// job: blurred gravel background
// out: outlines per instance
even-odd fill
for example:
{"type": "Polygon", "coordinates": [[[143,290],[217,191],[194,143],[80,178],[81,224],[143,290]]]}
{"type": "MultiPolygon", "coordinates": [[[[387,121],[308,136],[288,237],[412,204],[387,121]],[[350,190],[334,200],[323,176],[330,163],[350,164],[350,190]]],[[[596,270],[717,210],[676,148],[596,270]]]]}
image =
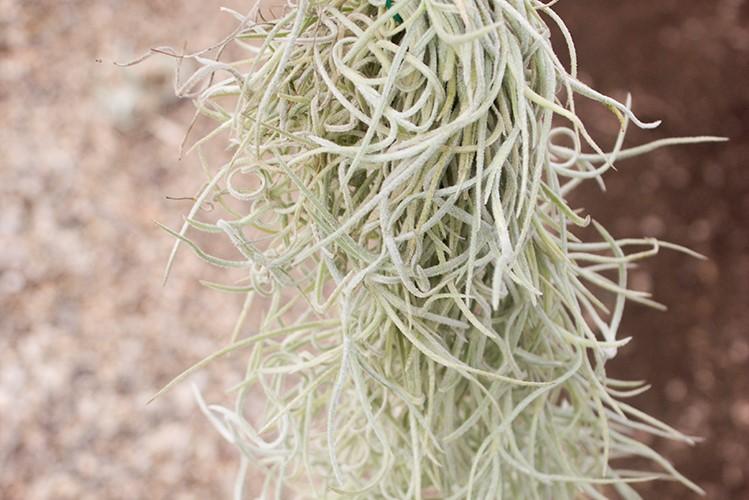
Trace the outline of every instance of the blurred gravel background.
{"type": "MultiPolygon", "coordinates": [[[[150,47],[169,44],[180,47],[187,41],[196,49],[214,42],[234,25],[218,8],[221,4],[241,8],[243,2],[183,2],[174,0],[0,1],[0,248],[0,499],[84,499],[228,498],[235,467],[235,451],[224,444],[197,409],[187,383],[146,407],[147,399],[173,376],[226,341],[238,305],[197,285],[194,278],[211,273],[185,252],[167,289],[161,288],[161,275],[171,242],[152,220],[177,225],[189,202],[167,201],[164,196],[190,196],[199,188],[196,160],[178,161],[178,149],[192,112],[190,102],[177,103],[172,90],[173,62],[162,57],[125,70],[111,62],[131,59],[150,47]]],[[[229,368],[195,380],[203,387],[217,391],[234,383],[241,372],[229,368]]]]}
{"type": "MultiPolygon", "coordinates": [[[[233,24],[217,7],[247,8],[247,1],[107,0],[0,0],[0,499],[197,499],[229,497],[237,453],[223,442],[199,412],[186,383],[146,407],[146,400],[175,374],[226,342],[239,303],[197,286],[195,279],[217,276],[185,251],[166,290],[159,281],[172,239],[154,226],[154,219],[176,226],[190,202],[168,201],[165,196],[191,196],[200,184],[196,159],[177,160],[178,149],[191,114],[191,104],[173,99],[171,60],[154,58],[135,68],[119,69],[111,61],[131,59],[153,45],[199,48],[218,40],[233,24]]],[[[749,499],[749,368],[748,314],[749,292],[749,177],[744,166],[748,153],[749,8],[744,0],[681,2],[676,0],[562,1],[557,6],[575,34],[585,80],[620,97],[632,89],[636,110],[647,119],[665,118],[664,127],[656,132],[632,134],[632,142],[665,136],[709,133],[733,137],[732,144],[662,151],[644,160],[626,163],[609,176],[606,196],[592,188],[581,191],[578,201],[619,236],[646,234],[692,245],[713,259],[702,263],[666,253],[634,275],[638,287],[652,290],[671,310],[667,315],[631,306],[622,328],[636,339],[612,366],[616,376],[647,378],[655,388],[637,401],[641,408],[707,440],[695,450],[662,443],[658,446],[716,499],[749,499]]],[[[242,375],[237,360],[230,360],[192,379],[215,398],[242,375]]],[[[689,498],[688,492],[665,483],[644,488],[647,498],[689,498]]]]}

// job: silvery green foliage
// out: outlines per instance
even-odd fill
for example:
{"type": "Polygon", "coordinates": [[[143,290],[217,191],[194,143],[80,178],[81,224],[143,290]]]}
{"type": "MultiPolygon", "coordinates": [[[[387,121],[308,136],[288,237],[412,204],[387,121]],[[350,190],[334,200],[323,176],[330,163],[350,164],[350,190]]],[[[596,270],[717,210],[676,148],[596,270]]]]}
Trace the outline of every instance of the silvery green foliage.
{"type": "Polygon", "coordinates": [[[236,494],[240,497],[247,468],[261,469],[266,479],[262,497],[295,498],[605,498],[605,494],[638,499],[632,483],[654,479],[675,479],[700,492],[657,453],[632,437],[632,430],[691,443],[691,439],[624,402],[648,387],[607,377],[605,363],[630,339],[617,335],[626,301],[658,306],[646,293],[627,289],[627,268],[664,247],[687,250],[651,239],[615,239],[602,226],[568,205],[568,194],[587,179],[603,185],[601,177],[618,161],[667,145],[713,140],[706,137],[664,140],[631,149],[621,147],[628,124],[650,129],[658,124],[640,122],[629,107],[586,86],[577,77],[575,49],[565,25],[549,6],[537,0],[397,0],[391,5],[381,0],[299,0],[273,21],[263,21],[256,5],[248,15],[238,15],[240,27],[215,50],[245,51],[246,57],[229,64],[204,52],[190,56],[200,68],[178,87],[179,94],[194,99],[198,112],[219,122],[216,130],[193,147],[199,149],[207,140],[228,136],[233,158],[212,171],[181,231],[167,230],[211,264],[247,271],[242,285],[208,285],[247,296],[234,343],[185,372],[175,382],[225,353],[243,351],[249,358],[235,408],[203,407],[224,436],[239,447],[244,457],[236,494]],[[598,146],[575,111],[575,97],[592,100],[609,109],[621,127],[611,146],[598,146]],[[196,230],[227,238],[237,248],[234,260],[208,255],[189,236],[196,230]],[[562,32],[572,65],[565,67],[551,47],[549,25],[562,32]],[[266,302],[259,330],[247,331],[241,325],[256,298],[266,302]],[[653,471],[619,470],[616,460],[634,456],[653,462],[653,471]],[[208,220],[198,210],[206,201],[227,208],[220,217],[208,220]],[[581,241],[578,229],[591,224],[599,239],[581,241]],[[229,208],[228,199],[240,202],[243,209],[229,208]],[[238,187],[253,178],[251,191],[238,187]]]}

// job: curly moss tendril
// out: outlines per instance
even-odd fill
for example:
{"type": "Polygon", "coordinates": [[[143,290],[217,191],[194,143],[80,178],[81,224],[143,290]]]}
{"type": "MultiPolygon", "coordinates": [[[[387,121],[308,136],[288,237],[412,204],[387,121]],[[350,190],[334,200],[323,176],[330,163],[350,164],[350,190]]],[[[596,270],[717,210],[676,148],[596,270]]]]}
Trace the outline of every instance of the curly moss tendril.
{"type": "Polygon", "coordinates": [[[626,301],[659,307],[648,294],[626,288],[630,266],[666,247],[695,255],[682,247],[650,239],[618,239],[567,203],[569,193],[588,178],[598,182],[614,163],[668,145],[720,140],[710,137],[662,140],[626,150],[622,145],[628,124],[651,129],[631,112],[629,100],[621,104],[578,81],[574,45],[564,24],[547,3],[536,0],[300,0],[271,22],[258,20],[258,5],[239,18],[240,28],[214,49],[244,50],[246,58],[226,64],[201,52],[190,56],[200,68],[178,86],[179,95],[192,98],[200,114],[219,122],[216,130],[193,146],[227,135],[233,158],[213,171],[179,233],[166,228],[178,239],[168,269],[181,242],[212,265],[246,270],[247,278],[241,285],[206,285],[247,296],[233,343],[184,372],[171,385],[228,352],[248,351],[246,378],[234,388],[238,395],[234,408],[201,405],[225,438],[238,446],[244,456],[235,495],[242,497],[246,471],[257,467],[265,475],[263,498],[465,498],[548,499],[639,497],[631,484],[654,479],[678,480],[696,492],[702,491],[652,449],[632,437],[633,430],[692,444],[692,439],[623,402],[648,386],[607,377],[604,364],[630,339],[617,336],[626,301]],[[575,111],[575,96],[591,100],[609,109],[621,125],[611,148],[598,146],[575,111]],[[237,249],[233,260],[209,255],[187,236],[190,230],[226,237],[237,249]],[[249,333],[242,325],[254,299],[267,304],[258,329],[249,333]],[[571,66],[566,69],[551,47],[550,25],[565,38],[571,66]],[[639,457],[653,464],[653,472],[617,468],[622,457],[639,457]],[[226,208],[222,218],[201,221],[199,208],[207,201],[226,208]],[[591,223],[599,241],[583,241],[575,233],[591,223]],[[242,180],[253,179],[253,189],[239,187],[242,180]],[[243,209],[228,206],[231,198],[243,209]]]}

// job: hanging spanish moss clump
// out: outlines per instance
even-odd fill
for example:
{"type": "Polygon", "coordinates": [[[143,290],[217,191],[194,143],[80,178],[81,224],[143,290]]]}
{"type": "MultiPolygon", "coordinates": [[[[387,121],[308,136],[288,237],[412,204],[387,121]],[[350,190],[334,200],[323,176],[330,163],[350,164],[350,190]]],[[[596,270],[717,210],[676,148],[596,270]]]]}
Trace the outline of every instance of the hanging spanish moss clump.
{"type": "Polygon", "coordinates": [[[574,45],[562,21],[547,4],[537,0],[299,0],[270,22],[258,15],[258,5],[239,18],[240,28],[213,51],[189,55],[201,67],[178,88],[179,94],[194,99],[198,112],[219,122],[216,130],[193,147],[200,148],[208,139],[228,138],[232,159],[212,170],[180,232],[168,230],[210,264],[246,271],[246,281],[210,287],[247,296],[232,344],[186,371],[175,382],[226,353],[246,352],[247,370],[234,408],[203,407],[224,436],[240,448],[243,458],[236,494],[241,498],[247,470],[259,471],[265,479],[262,498],[503,498],[510,499],[639,498],[632,484],[653,479],[673,479],[701,491],[657,453],[633,437],[633,431],[690,443],[691,439],[624,402],[648,387],[608,377],[604,366],[630,338],[617,335],[626,301],[660,307],[645,293],[627,289],[628,268],[665,247],[691,252],[653,239],[617,239],[586,215],[568,205],[568,194],[587,179],[598,183],[615,162],[670,144],[717,140],[709,137],[663,140],[630,149],[622,148],[627,125],[653,129],[658,123],[641,123],[625,103],[598,93],[578,80],[574,45]],[[576,113],[575,97],[591,100],[608,109],[620,124],[619,133],[605,146],[595,142],[576,113]],[[209,255],[189,237],[197,230],[227,239],[237,248],[233,259],[209,255]],[[571,65],[564,66],[550,44],[550,26],[562,32],[571,65]],[[623,457],[634,457],[653,466],[641,471],[620,468],[623,457]],[[579,229],[591,225],[596,238],[582,241],[579,229]],[[242,51],[245,58],[222,63],[223,55],[242,51]],[[242,321],[258,313],[258,328],[247,328],[242,321]],[[205,214],[199,210],[207,201],[222,209],[205,214]]]}

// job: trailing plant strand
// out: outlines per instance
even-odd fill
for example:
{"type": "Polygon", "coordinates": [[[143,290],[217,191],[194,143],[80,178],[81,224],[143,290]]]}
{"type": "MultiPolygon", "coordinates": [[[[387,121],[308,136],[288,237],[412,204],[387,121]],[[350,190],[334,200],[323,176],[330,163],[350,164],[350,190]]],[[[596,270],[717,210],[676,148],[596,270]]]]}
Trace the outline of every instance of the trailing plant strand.
{"type": "Polygon", "coordinates": [[[670,145],[718,140],[710,137],[662,140],[630,149],[622,147],[627,125],[654,128],[633,115],[629,100],[621,104],[578,80],[574,45],[564,24],[547,3],[532,0],[299,0],[275,20],[263,21],[257,3],[246,16],[231,11],[241,24],[212,54],[245,52],[246,58],[226,63],[204,51],[189,56],[200,68],[178,86],[178,94],[193,99],[199,114],[217,121],[217,129],[192,147],[196,149],[215,137],[228,137],[232,159],[211,171],[180,231],[164,228],[178,239],[167,269],[182,242],[212,265],[246,270],[246,282],[207,286],[247,297],[232,343],[179,376],[171,385],[228,352],[247,351],[247,369],[234,408],[202,405],[223,436],[241,449],[243,461],[235,495],[241,498],[248,467],[260,469],[266,478],[262,498],[498,498],[515,499],[639,497],[631,484],[654,479],[672,479],[701,491],[651,448],[632,437],[633,430],[692,444],[692,439],[623,402],[648,386],[607,377],[604,363],[630,340],[617,335],[626,301],[659,307],[647,293],[627,289],[628,269],[665,247],[695,255],[684,248],[651,239],[618,239],[567,203],[569,193],[588,178],[598,183],[615,162],[670,145]],[[597,145],[576,112],[575,97],[593,100],[611,111],[621,126],[610,148],[597,145]],[[209,255],[189,236],[192,230],[227,238],[237,250],[233,259],[209,255]],[[565,68],[550,44],[550,26],[562,32],[572,64],[565,68]],[[622,457],[640,457],[656,465],[652,472],[617,468],[622,457]],[[265,305],[258,329],[249,332],[242,324],[258,301],[265,305]],[[223,209],[222,215],[207,221],[199,209],[208,201],[223,209]],[[579,238],[580,229],[591,224],[599,238],[591,243],[579,238]]]}

